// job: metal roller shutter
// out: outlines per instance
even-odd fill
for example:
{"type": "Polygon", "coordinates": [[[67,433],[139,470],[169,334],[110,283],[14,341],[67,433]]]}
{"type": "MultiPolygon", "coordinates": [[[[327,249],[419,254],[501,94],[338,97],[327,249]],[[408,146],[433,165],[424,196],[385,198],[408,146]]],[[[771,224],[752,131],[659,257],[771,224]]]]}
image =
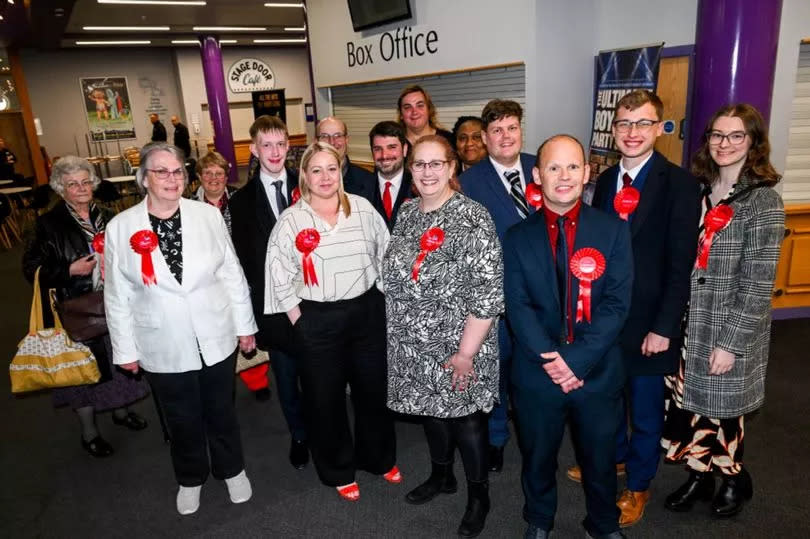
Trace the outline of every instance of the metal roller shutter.
{"type": "Polygon", "coordinates": [[[787,203],[810,202],[810,43],[803,43],[800,47],[799,61],[789,133],[788,152],[783,182],[783,200],[787,203]]]}

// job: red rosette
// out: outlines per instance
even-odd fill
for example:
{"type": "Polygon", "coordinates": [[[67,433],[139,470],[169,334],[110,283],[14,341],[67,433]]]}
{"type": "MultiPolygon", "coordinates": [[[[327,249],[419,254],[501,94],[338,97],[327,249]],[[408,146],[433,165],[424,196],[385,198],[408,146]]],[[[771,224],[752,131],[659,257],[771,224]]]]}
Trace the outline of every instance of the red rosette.
{"type": "Polygon", "coordinates": [[[92,250],[98,254],[98,259],[100,266],[101,278],[103,282],[104,278],[104,255],[105,235],[103,231],[96,234],[91,242],[92,250]]]}
{"type": "Polygon", "coordinates": [[[156,284],[156,277],[151,257],[151,252],[158,246],[159,240],[156,234],[151,230],[140,230],[132,235],[130,239],[130,244],[133,251],[141,256],[141,268],[142,278],[145,285],[149,285],[156,284]]]}
{"type": "Polygon", "coordinates": [[[296,248],[302,253],[302,265],[304,284],[308,286],[318,285],[317,276],[315,272],[314,264],[311,257],[312,252],[318,247],[320,240],[320,235],[316,229],[312,228],[308,228],[299,232],[295,241],[296,248]]]}
{"type": "Polygon", "coordinates": [[[714,207],[705,214],[704,221],[705,234],[700,243],[695,267],[699,269],[706,269],[708,264],[708,259],[712,242],[716,233],[728,226],[734,215],[733,207],[723,204],[714,207]]]}
{"type": "Polygon", "coordinates": [[[412,268],[412,277],[414,281],[418,280],[419,271],[428,253],[435,251],[443,244],[445,236],[444,231],[438,227],[432,227],[424,232],[420,239],[420,252],[416,258],[412,268]]]}
{"type": "Polygon", "coordinates": [[[628,220],[628,216],[636,210],[640,200],[640,191],[634,187],[628,185],[619,190],[614,198],[614,208],[621,219],[628,220]]]}
{"type": "Polygon", "coordinates": [[[542,207],[543,197],[541,187],[537,184],[532,182],[527,185],[525,192],[526,202],[531,206],[538,210],[542,207]]]}
{"type": "Polygon", "coordinates": [[[291,193],[291,204],[295,204],[299,200],[301,196],[301,192],[298,186],[295,186],[291,193]]]}
{"type": "Polygon", "coordinates": [[[602,276],[606,268],[606,261],[604,255],[595,248],[587,247],[580,249],[573,254],[569,264],[571,272],[579,281],[579,292],[577,300],[577,304],[576,323],[580,322],[584,319],[590,323],[591,319],[591,282],[602,276]]]}

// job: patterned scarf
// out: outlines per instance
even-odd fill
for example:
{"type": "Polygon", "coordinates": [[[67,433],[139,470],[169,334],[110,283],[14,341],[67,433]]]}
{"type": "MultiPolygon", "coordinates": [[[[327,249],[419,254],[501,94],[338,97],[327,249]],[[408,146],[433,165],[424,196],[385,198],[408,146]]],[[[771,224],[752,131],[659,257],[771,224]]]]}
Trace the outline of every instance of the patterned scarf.
{"type": "Polygon", "coordinates": [[[85,221],[72,206],[68,202],[66,205],[70,214],[80,227],[85,236],[88,244],[92,243],[94,236],[105,229],[106,223],[100,211],[94,202],[90,202],[89,213],[89,221],[85,221]]]}

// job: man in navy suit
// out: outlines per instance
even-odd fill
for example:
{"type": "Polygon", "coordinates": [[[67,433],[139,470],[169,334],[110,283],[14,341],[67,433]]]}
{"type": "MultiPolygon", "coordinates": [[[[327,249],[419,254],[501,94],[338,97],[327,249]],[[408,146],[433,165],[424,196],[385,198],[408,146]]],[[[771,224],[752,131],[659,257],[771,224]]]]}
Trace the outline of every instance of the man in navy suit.
{"type": "MultiPolygon", "coordinates": [[[[676,372],[679,358],[681,323],[689,296],[690,276],[696,255],[700,202],[700,189],[697,180],[682,168],[671,163],[653,148],[663,129],[662,121],[663,104],[658,96],[643,89],[626,94],[617,104],[612,129],[616,144],[622,155],[621,161],[598,177],[592,205],[615,215],[614,199],[625,185],[638,191],[641,199],[627,217],[631,232],[635,275],[630,313],[620,338],[627,378],[617,437],[617,471],[627,473],[627,485],[619,498],[620,524],[624,528],[639,522],[650,497],[649,486],[656,473],[660,458],[660,440],[664,421],[665,375],[676,372]],[[628,415],[631,432],[628,436],[628,415]]],[[[569,477],[579,480],[579,469],[569,469],[569,477]]]]}
{"type": "Polygon", "coordinates": [[[404,166],[409,146],[404,130],[396,121],[384,121],[374,125],[369,134],[369,140],[375,164],[375,173],[358,182],[344,183],[344,187],[347,192],[362,196],[371,202],[386,222],[389,232],[393,230],[399,209],[403,202],[414,195],[411,191],[411,174],[404,166]]]}
{"type": "Polygon", "coordinates": [[[533,177],[541,186],[544,208],[508,230],[504,239],[506,311],[515,336],[512,378],[513,396],[520,435],[519,441],[523,459],[522,481],[525,498],[524,517],[528,522],[525,538],[544,539],[553,527],[557,503],[556,474],[558,453],[567,420],[570,420],[576,455],[582,466],[587,515],[583,523],[589,537],[608,539],[624,537],[619,528],[616,502],[615,439],[624,369],[618,337],[629,310],[633,269],[628,224],[581,203],[581,194],[590,174],[581,143],[567,135],[558,135],[541,144],[533,177]]]}
{"type": "MultiPolygon", "coordinates": [[[[495,99],[489,102],[482,111],[482,137],[489,153],[488,157],[471,167],[459,177],[463,192],[469,197],[485,206],[493,219],[501,242],[507,229],[533,213],[536,209],[526,204],[525,191],[527,183],[531,181],[532,168],[535,163],[535,156],[521,152],[522,142],[521,120],[523,112],[521,106],[513,101],[495,99]]],[[[508,394],[511,365],[512,344],[506,317],[499,320],[500,377],[500,400],[491,413],[489,424],[489,470],[499,473],[502,469],[504,448],[509,438],[508,421],[508,394]]]]}
{"type": "Polygon", "coordinates": [[[372,180],[373,176],[370,172],[352,163],[347,154],[347,150],[350,138],[345,123],[337,117],[326,117],[319,122],[316,127],[316,137],[319,141],[331,144],[338,152],[342,161],[342,173],[344,189],[347,192],[356,194],[358,189],[372,180]]]}

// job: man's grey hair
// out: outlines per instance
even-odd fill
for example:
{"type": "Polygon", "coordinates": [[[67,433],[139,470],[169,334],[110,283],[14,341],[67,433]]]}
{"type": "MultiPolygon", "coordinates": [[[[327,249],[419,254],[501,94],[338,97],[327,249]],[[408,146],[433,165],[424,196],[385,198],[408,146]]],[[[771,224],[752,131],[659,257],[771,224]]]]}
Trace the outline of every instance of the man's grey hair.
{"type": "Polygon", "coordinates": [[[63,197],[65,192],[64,177],[82,171],[86,171],[93,183],[92,188],[94,191],[100,184],[101,180],[96,174],[93,166],[84,158],[71,155],[60,157],[53,165],[49,185],[57,194],[63,197]]]}
{"type": "Polygon", "coordinates": [[[180,163],[183,171],[184,185],[188,185],[188,173],[185,164],[185,156],[184,152],[175,146],[166,142],[154,142],[143,146],[140,152],[140,164],[135,176],[137,186],[141,192],[145,192],[144,181],[151,166],[150,162],[155,153],[162,152],[168,152],[175,156],[180,163]]]}

